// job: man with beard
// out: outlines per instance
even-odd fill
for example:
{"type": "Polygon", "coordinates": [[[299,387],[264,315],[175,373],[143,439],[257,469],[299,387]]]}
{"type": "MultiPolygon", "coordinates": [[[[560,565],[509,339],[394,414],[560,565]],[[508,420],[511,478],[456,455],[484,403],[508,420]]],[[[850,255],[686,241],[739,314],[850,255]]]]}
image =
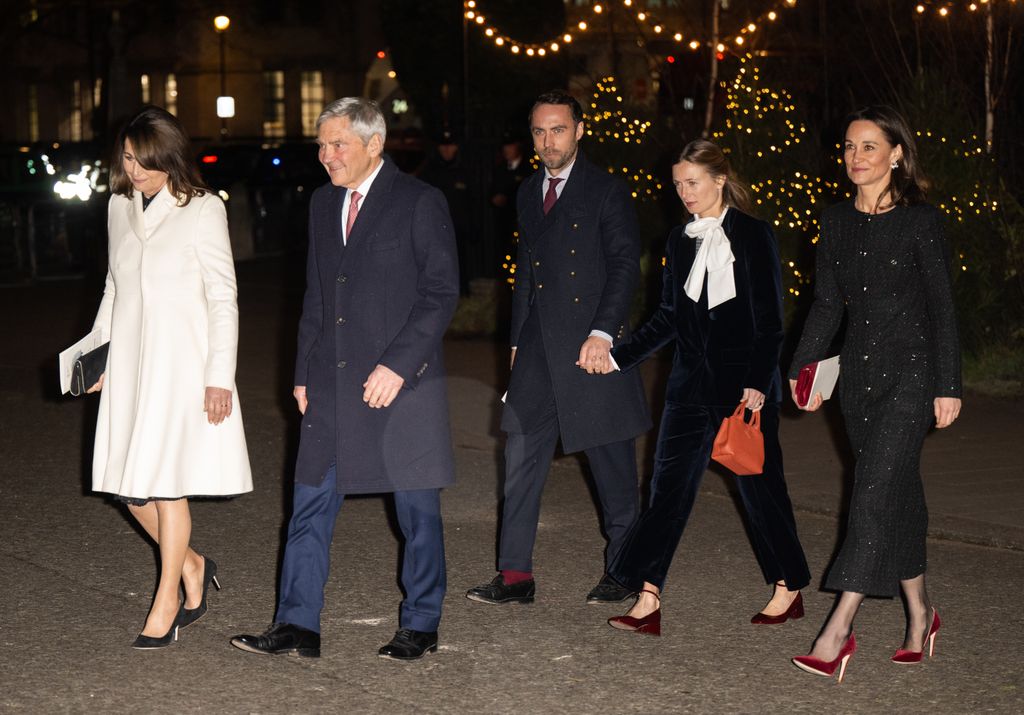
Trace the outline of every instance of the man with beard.
{"type": "MultiPolygon", "coordinates": [[[[522,183],[516,197],[520,230],[511,332],[511,373],[501,427],[507,433],[504,495],[497,575],[490,583],[468,590],[467,598],[484,603],[532,603],[535,595],[532,556],[543,489],[559,437],[565,453],[585,451],[602,505],[606,566],[618,551],[638,509],[637,476],[634,438],[651,427],[639,375],[628,371],[600,377],[613,344],[628,338],[630,305],[640,276],[640,247],[636,217],[628,190],[621,181],[585,159],[577,148],[585,130],[581,106],[571,95],[552,91],[537,98],[529,118],[535,150],[545,166],[522,183]]],[[[632,595],[605,575],[587,596],[587,603],[619,602],[632,595]]]]}

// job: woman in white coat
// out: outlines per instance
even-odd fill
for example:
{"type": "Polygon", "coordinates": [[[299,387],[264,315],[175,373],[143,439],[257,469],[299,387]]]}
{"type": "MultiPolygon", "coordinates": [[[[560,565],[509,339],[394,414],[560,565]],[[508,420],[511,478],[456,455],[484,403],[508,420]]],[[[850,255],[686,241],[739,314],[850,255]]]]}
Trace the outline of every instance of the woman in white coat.
{"type": "Polygon", "coordinates": [[[188,497],[238,495],[252,490],[250,469],[235,384],[238,327],[237,292],[225,210],[223,202],[204,185],[191,158],[188,139],[177,118],[160,108],[144,107],[120,132],[111,169],[111,196],[108,215],[109,264],[103,298],[94,324],[111,343],[105,373],[90,391],[101,391],[93,463],[93,490],[115,495],[160,547],[160,580],[147,620],[133,647],[147,649],[167,646],[177,639],[178,628],[191,624],[206,612],[208,585],[217,585],[215,563],[190,549],[191,521],[188,497]]]}

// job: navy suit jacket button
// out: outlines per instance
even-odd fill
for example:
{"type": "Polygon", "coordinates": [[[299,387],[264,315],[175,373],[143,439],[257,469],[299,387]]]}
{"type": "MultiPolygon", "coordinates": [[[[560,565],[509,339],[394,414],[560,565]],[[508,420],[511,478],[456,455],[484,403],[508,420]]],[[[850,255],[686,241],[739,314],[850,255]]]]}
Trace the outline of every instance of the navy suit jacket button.
{"type": "Polygon", "coordinates": [[[345,368],[347,363],[345,362],[347,361],[339,361],[337,365],[338,368],[341,369],[345,368]]]}

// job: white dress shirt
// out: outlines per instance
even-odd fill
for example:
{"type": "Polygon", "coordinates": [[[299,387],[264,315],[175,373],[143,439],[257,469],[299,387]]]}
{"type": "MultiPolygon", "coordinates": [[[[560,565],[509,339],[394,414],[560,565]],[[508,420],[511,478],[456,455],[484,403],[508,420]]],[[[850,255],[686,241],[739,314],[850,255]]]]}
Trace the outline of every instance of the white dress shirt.
{"type": "MultiPolygon", "coordinates": [[[[372,184],[379,173],[384,163],[384,159],[380,159],[376,167],[371,173],[354,191],[358,192],[361,196],[360,203],[357,210],[362,211],[364,202],[372,184]]],[[[353,190],[347,190],[346,192],[341,211],[341,226],[343,237],[343,245],[347,245],[347,222],[349,209],[353,190]]]]}

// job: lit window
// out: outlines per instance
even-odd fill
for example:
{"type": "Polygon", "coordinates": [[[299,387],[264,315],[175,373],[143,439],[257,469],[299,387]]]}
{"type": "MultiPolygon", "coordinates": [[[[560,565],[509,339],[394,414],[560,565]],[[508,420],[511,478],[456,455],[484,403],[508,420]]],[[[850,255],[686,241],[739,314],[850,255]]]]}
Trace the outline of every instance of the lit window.
{"type": "Polygon", "coordinates": [[[303,132],[304,136],[311,137],[316,137],[316,121],[324,105],[324,89],[322,72],[318,71],[301,72],[300,92],[301,96],[301,113],[303,132]]]}
{"type": "Polygon", "coordinates": [[[175,74],[169,73],[166,78],[164,96],[165,94],[165,109],[171,114],[177,116],[177,110],[178,88],[175,74]]]}
{"type": "Polygon", "coordinates": [[[29,140],[33,142],[39,141],[39,119],[38,90],[37,85],[31,84],[28,88],[28,126],[29,140]]]}
{"type": "Polygon", "coordinates": [[[140,84],[141,100],[143,104],[149,104],[151,101],[151,88],[150,77],[147,73],[140,75],[140,84]]]}
{"type": "Polygon", "coordinates": [[[286,133],[285,118],[285,104],[284,71],[267,71],[263,73],[264,87],[263,134],[265,138],[284,138],[286,133]]]}

